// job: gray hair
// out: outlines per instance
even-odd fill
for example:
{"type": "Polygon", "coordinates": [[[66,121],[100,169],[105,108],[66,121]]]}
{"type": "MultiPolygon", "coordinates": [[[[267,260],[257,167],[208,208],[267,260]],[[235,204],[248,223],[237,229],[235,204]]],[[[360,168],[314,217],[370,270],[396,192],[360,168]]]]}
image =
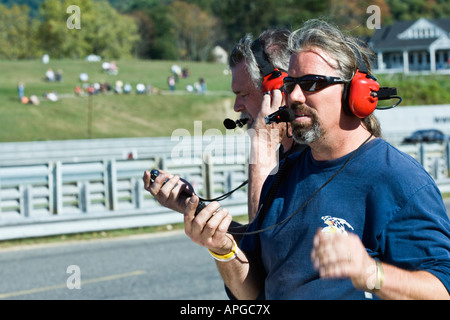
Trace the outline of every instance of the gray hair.
{"type": "MultiPolygon", "coordinates": [[[[305,49],[318,48],[328,53],[329,56],[335,60],[335,65],[332,65],[338,73],[341,79],[348,83],[350,82],[359,66],[358,64],[364,63],[367,70],[370,74],[370,62],[374,55],[373,52],[354,37],[344,35],[338,28],[325,21],[317,19],[313,19],[306,22],[302,27],[291,34],[288,41],[288,48],[291,53],[296,54],[305,49]]],[[[369,132],[378,137],[381,136],[381,128],[375,116],[372,114],[366,118],[362,119],[363,124],[369,132]]]]}
{"type": "MultiPolygon", "coordinates": [[[[291,52],[288,49],[288,40],[291,33],[286,29],[269,29],[260,34],[259,38],[270,63],[275,68],[286,70],[288,69],[289,61],[291,52]]],[[[251,34],[247,34],[241,38],[232,51],[229,60],[230,68],[233,68],[243,61],[246,63],[248,73],[252,79],[254,84],[257,88],[261,86],[263,80],[263,76],[258,66],[251,48],[253,42],[253,38],[251,34]]]]}
{"type": "Polygon", "coordinates": [[[351,81],[355,72],[358,67],[358,55],[362,60],[370,73],[370,61],[373,57],[373,52],[354,37],[344,35],[337,27],[325,21],[317,19],[313,19],[308,21],[299,29],[292,33],[288,41],[290,53],[298,53],[305,49],[313,47],[319,48],[329,54],[336,62],[335,68],[338,72],[341,78],[345,81],[351,81]]]}

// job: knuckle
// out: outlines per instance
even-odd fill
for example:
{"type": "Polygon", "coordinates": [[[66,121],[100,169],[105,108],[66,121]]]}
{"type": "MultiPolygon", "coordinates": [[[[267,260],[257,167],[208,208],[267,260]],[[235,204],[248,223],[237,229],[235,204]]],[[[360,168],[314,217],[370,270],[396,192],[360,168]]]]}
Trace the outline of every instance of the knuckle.
{"type": "Polygon", "coordinates": [[[216,225],[211,222],[208,222],[205,226],[205,230],[211,232],[215,230],[216,229],[216,225]]]}
{"type": "Polygon", "coordinates": [[[221,224],[218,228],[217,230],[222,233],[224,233],[228,231],[228,224],[226,225],[221,224]]]}

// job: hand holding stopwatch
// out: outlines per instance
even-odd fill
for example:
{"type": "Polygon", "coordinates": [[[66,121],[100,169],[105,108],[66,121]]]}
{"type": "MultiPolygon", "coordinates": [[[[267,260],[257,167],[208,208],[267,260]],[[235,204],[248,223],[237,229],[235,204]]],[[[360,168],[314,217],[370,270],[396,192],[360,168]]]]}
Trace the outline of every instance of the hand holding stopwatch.
{"type": "MultiPolygon", "coordinates": [[[[198,204],[195,212],[195,216],[203,209],[207,206],[206,205],[203,201],[199,199],[199,203],[198,204]]],[[[150,173],[151,179],[151,183],[153,183],[160,173],[159,172],[157,169],[153,169],[150,173]]],[[[187,191],[183,191],[185,190],[181,191],[180,195],[186,198],[188,198],[195,194],[194,192],[190,193],[187,191]]],[[[166,180],[163,184],[167,182],[168,179],[166,179],[166,180]]]]}

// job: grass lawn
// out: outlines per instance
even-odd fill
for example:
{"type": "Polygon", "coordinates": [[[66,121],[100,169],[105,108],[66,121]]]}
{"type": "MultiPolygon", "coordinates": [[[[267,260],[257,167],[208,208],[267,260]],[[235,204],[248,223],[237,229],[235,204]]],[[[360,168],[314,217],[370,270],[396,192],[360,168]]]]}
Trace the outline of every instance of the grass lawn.
{"type": "MultiPolygon", "coordinates": [[[[171,136],[175,129],[182,128],[194,133],[194,121],[202,121],[203,132],[213,128],[225,132],[222,122],[227,117],[236,118],[236,114],[233,110],[234,97],[230,90],[231,76],[224,74],[225,65],[212,63],[136,60],[118,60],[119,75],[111,75],[104,72],[101,67],[102,62],[89,62],[82,60],[52,60],[46,65],[39,60],[30,61],[0,61],[0,142],[128,137],[171,136]],[[138,95],[134,91],[131,95],[101,94],[90,96],[74,96],[74,88],[81,83],[79,75],[84,72],[89,75],[88,83],[107,82],[113,86],[118,79],[135,87],[137,83],[151,84],[155,88],[162,90],[162,94],[138,95]],[[190,70],[190,77],[178,80],[175,93],[171,94],[168,90],[167,80],[171,72],[171,66],[175,63],[190,70]],[[17,85],[20,81],[25,82],[25,96],[34,94],[41,98],[41,105],[35,106],[30,104],[24,105],[18,101],[17,85]],[[189,94],[186,90],[186,85],[193,85],[201,77],[205,78],[209,94],[201,95],[194,93],[189,94]],[[50,83],[43,80],[47,68],[63,71],[63,82],[50,83]],[[56,90],[60,97],[59,101],[53,102],[42,99],[43,94],[56,90]],[[92,113],[90,118],[88,112],[90,105],[92,113]]],[[[381,86],[398,87],[398,92],[403,98],[402,106],[450,103],[450,75],[419,75],[415,76],[395,75],[380,75],[378,79],[381,86]]],[[[391,101],[383,104],[390,105],[391,101]]]]}
{"type": "MultiPolygon", "coordinates": [[[[377,77],[381,87],[395,87],[398,89],[398,93],[403,99],[401,106],[428,105],[443,104],[450,104],[450,75],[441,74],[439,75],[415,75],[393,74],[379,75],[377,77]]],[[[386,101],[383,105],[390,105],[390,101],[386,101]]]]}
{"type": "Polygon", "coordinates": [[[171,74],[170,67],[175,62],[163,61],[146,61],[140,60],[118,61],[119,75],[110,75],[101,70],[101,62],[90,63],[85,61],[59,60],[51,61],[47,66],[38,61],[0,61],[0,69],[3,75],[0,79],[0,142],[21,141],[102,138],[153,136],[170,136],[175,129],[184,128],[193,133],[194,120],[201,120],[203,131],[215,127],[224,132],[223,119],[233,115],[232,105],[233,99],[230,89],[231,76],[222,73],[226,66],[220,64],[187,62],[177,64],[190,69],[190,77],[178,80],[174,95],[168,92],[167,78],[171,74]],[[128,95],[104,94],[89,96],[74,96],[74,90],[77,85],[82,85],[78,75],[85,71],[89,76],[88,82],[108,82],[113,86],[117,79],[125,83],[129,82],[133,87],[133,93],[128,95]],[[23,104],[18,101],[17,85],[21,81],[25,83],[25,96],[36,94],[41,100],[40,105],[23,104]],[[202,95],[194,93],[188,94],[185,88],[188,84],[192,85],[204,76],[210,94],[202,95]],[[141,82],[162,90],[162,94],[142,95],[135,94],[134,87],[141,82]],[[43,80],[45,72],[50,67],[55,71],[59,69],[63,70],[63,81],[50,83],[43,80]],[[60,98],[56,103],[43,99],[43,94],[53,91],[58,92],[60,98]],[[88,110],[90,102],[92,107],[91,128],[89,132],[88,110]]]}

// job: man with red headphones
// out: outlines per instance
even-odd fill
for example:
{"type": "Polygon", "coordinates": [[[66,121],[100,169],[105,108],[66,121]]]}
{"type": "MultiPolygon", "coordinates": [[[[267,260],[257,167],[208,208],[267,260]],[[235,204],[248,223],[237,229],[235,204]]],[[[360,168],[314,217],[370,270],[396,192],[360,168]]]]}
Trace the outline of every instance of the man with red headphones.
{"type": "MultiPolygon", "coordinates": [[[[267,125],[264,120],[266,116],[276,111],[285,104],[283,96],[280,90],[283,85],[283,78],[288,74],[284,71],[288,67],[290,54],[288,50],[288,40],[291,32],[285,29],[270,29],[261,33],[255,41],[249,33],[241,38],[230,54],[229,63],[232,74],[231,88],[235,96],[234,111],[240,113],[240,121],[244,120],[247,125],[247,131],[251,139],[251,148],[248,172],[248,213],[249,221],[253,220],[256,215],[259,199],[263,183],[269,174],[276,171],[279,161],[287,154],[303,150],[306,146],[299,144],[295,144],[292,138],[288,124],[284,123],[267,125]],[[263,99],[264,95],[271,95],[272,99],[263,99]]],[[[151,192],[160,203],[174,210],[182,212],[184,207],[164,200],[164,196],[160,198],[154,188],[150,190],[150,174],[147,170],[144,175],[144,181],[145,189],[151,192]]],[[[160,170],[162,181],[172,176],[160,170]]]]}
{"type": "Polygon", "coordinates": [[[288,66],[290,54],[288,50],[288,42],[290,31],[283,29],[270,29],[265,31],[254,41],[249,33],[241,38],[232,51],[229,59],[229,63],[232,73],[232,79],[231,88],[235,96],[234,111],[240,113],[240,119],[248,119],[247,127],[251,140],[251,148],[249,166],[248,209],[249,221],[253,220],[256,214],[261,188],[266,178],[278,165],[278,161],[284,157],[287,152],[292,153],[303,150],[305,146],[298,144],[294,144],[290,131],[285,123],[266,125],[263,117],[276,111],[285,103],[280,90],[283,85],[283,78],[287,75],[286,70],[288,66]],[[272,99],[263,101],[263,95],[272,95],[272,99]],[[280,144],[280,149],[278,154],[276,150],[280,144]]]}
{"type": "MultiPolygon", "coordinates": [[[[310,147],[301,152],[288,156],[280,167],[279,174],[267,178],[263,188],[257,216],[248,227],[238,246],[229,228],[231,217],[226,208],[220,208],[217,202],[211,203],[196,216],[195,211],[198,201],[196,195],[187,199],[185,212],[185,232],[195,242],[209,249],[231,294],[237,299],[448,299],[450,287],[450,222],[438,188],[433,180],[419,163],[376,136],[377,130],[369,116],[375,107],[377,96],[383,92],[370,74],[368,51],[354,39],[343,35],[338,29],[323,21],[311,20],[290,37],[291,58],[284,86],[288,106],[293,110],[296,119],[292,121],[293,137],[299,143],[306,143],[310,147]]],[[[273,97],[265,95],[262,103],[269,103],[273,97]]]]}

